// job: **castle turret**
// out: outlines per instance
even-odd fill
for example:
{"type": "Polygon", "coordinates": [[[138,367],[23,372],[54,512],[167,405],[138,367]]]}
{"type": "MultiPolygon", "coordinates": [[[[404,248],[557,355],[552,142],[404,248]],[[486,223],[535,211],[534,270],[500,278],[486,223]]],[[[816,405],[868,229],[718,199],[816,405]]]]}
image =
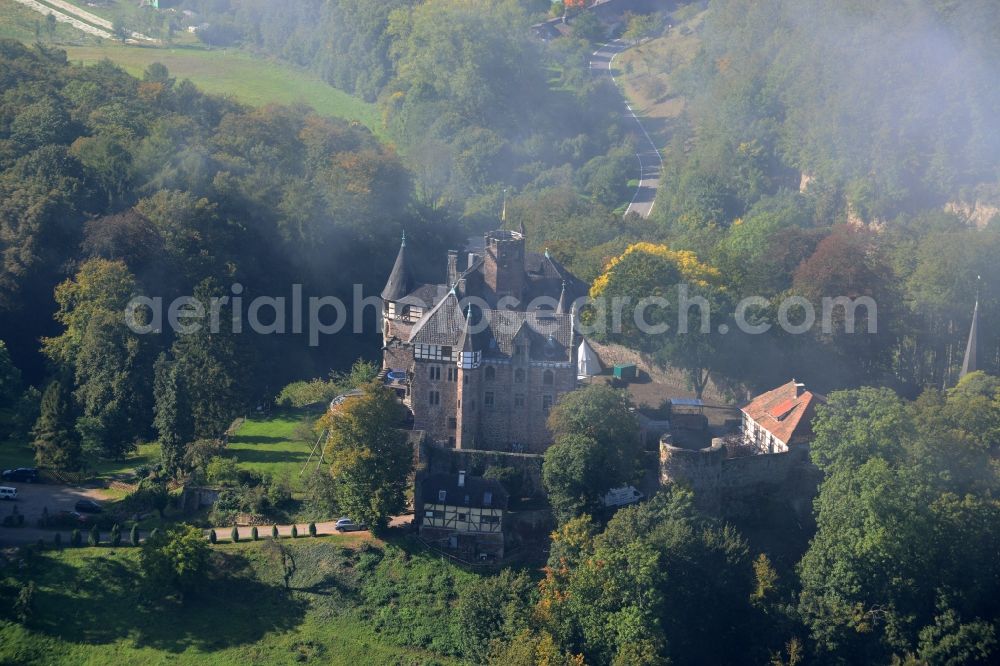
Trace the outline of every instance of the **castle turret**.
{"type": "Polygon", "coordinates": [[[399,301],[412,291],[413,287],[412,273],[410,269],[406,251],[406,238],[404,232],[402,238],[400,248],[392,270],[381,294],[382,299],[388,302],[399,301]]]}
{"type": "Polygon", "coordinates": [[[562,283],[561,291],[558,303],[556,309],[556,314],[570,314],[570,306],[568,302],[568,298],[566,292],[566,283],[564,279],[562,283]]]}

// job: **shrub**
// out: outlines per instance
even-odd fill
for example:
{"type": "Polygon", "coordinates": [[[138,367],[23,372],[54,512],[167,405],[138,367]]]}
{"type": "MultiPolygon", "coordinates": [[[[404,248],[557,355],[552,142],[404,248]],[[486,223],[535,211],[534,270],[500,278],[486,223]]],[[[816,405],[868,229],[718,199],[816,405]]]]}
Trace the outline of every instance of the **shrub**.
{"type": "Polygon", "coordinates": [[[271,534],[272,539],[277,540],[279,537],[279,530],[277,525],[273,525],[272,527],[271,534]]]}
{"type": "Polygon", "coordinates": [[[79,529],[74,529],[71,534],[70,543],[72,547],[80,547],[82,543],[82,539],[81,534],[79,529]]]}
{"type": "Polygon", "coordinates": [[[216,533],[214,529],[211,529],[209,533],[209,537],[208,537],[211,544],[213,544],[213,545],[217,543],[217,537],[216,533]]]}
{"type": "Polygon", "coordinates": [[[130,531],[130,542],[132,546],[138,546],[140,542],[140,536],[138,524],[134,524],[130,531]]]}
{"type": "Polygon", "coordinates": [[[56,550],[62,550],[62,537],[60,532],[56,532],[53,537],[53,544],[56,550]]]}
{"type": "Polygon", "coordinates": [[[92,547],[97,547],[100,543],[100,533],[97,525],[93,525],[89,533],[88,540],[88,544],[92,547]]]}
{"type": "Polygon", "coordinates": [[[110,534],[110,542],[113,547],[119,547],[121,543],[121,536],[120,527],[116,522],[112,528],[110,534]]]}
{"type": "Polygon", "coordinates": [[[258,529],[255,525],[251,529],[251,537],[252,541],[258,541],[259,538],[258,529]]]}
{"type": "Polygon", "coordinates": [[[20,624],[27,624],[30,620],[34,611],[34,603],[36,588],[34,581],[29,581],[27,584],[22,586],[18,594],[18,596],[14,604],[14,614],[20,624]]]}
{"type": "Polygon", "coordinates": [[[238,527],[234,525],[231,530],[230,536],[233,543],[238,543],[240,539],[238,527]]]}
{"type": "Polygon", "coordinates": [[[309,535],[312,537],[316,537],[317,535],[317,530],[315,522],[310,522],[308,526],[309,535]]]}
{"type": "Polygon", "coordinates": [[[293,524],[291,528],[291,538],[297,538],[298,535],[297,526],[293,524]]]}

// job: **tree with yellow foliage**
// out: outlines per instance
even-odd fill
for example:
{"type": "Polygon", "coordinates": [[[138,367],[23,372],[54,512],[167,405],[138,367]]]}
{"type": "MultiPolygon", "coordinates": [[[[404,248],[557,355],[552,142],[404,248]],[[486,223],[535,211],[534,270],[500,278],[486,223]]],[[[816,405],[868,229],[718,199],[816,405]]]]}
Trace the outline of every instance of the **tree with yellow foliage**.
{"type": "Polygon", "coordinates": [[[653,355],[663,362],[684,371],[691,389],[700,398],[708,382],[711,369],[717,365],[722,336],[732,328],[725,320],[729,312],[719,270],[700,261],[693,252],[672,249],[665,245],[642,242],[631,245],[620,255],[612,259],[592,285],[589,295],[599,303],[584,315],[587,322],[599,330],[595,337],[619,342],[653,355]]]}

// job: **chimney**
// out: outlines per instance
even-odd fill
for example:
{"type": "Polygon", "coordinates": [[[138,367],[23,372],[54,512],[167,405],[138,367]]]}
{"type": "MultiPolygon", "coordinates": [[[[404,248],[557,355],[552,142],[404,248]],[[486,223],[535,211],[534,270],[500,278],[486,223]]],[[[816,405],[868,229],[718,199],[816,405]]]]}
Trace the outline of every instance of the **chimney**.
{"type": "Polygon", "coordinates": [[[457,280],[457,264],[458,254],[457,250],[448,250],[447,261],[447,283],[449,287],[454,286],[457,280]]]}
{"type": "Polygon", "coordinates": [[[461,488],[465,486],[465,478],[466,472],[464,471],[459,471],[458,476],[458,488],[459,486],[461,488]]]}
{"type": "Polygon", "coordinates": [[[795,393],[796,397],[800,397],[805,391],[805,384],[800,382],[795,382],[795,393]]]}
{"type": "Polygon", "coordinates": [[[471,269],[479,259],[479,255],[473,252],[469,252],[468,257],[468,264],[466,268],[471,269]]]}

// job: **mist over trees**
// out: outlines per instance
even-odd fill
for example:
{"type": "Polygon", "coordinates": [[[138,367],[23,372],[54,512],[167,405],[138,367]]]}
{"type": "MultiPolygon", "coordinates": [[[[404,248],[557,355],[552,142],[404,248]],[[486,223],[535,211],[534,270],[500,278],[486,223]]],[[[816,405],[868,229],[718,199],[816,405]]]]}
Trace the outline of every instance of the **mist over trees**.
{"type": "Polygon", "coordinates": [[[592,78],[586,67],[591,43],[575,36],[547,47],[532,36],[529,26],[551,7],[548,3],[514,0],[478,4],[453,0],[367,2],[363,0],[303,0],[290,5],[259,0],[188,0],[182,4],[209,18],[230,21],[241,29],[240,45],[310,68],[333,85],[378,103],[388,132],[413,172],[418,200],[431,207],[447,209],[482,226],[497,219],[504,189],[582,188],[599,207],[612,209],[621,204],[629,175],[617,169],[635,159],[622,128],[617,100],[607,81],[592,78]]]}
{"type": "Polygon", "coordinates": [[[3,359],[21,372],[4,379],[4,403],[16,399],[21,373],[29,383],[41,383],[50,371],[70,382],[72,425],[63,427],[65,391],[52,394],[44,440],[78,438],[83,451],[107,458],[128,454],[138,439],[153,437],[153,406],[159,406],[161,428],[169,422],[200,437],[218,437],[235,415],[317,367],[346,366],[372,343],[368,338],[344,336],[342,343],[311,348],[304,335],[286,335],[256,336],[202,335],[175,339],[170,329],[139,336],[127,327],[122,313],[132,297],[163,298],[164,310],[176,296],[194,296],[203,300],[241,293],[249,300],[259,295],[290,298],[293,284],[302,284],[303,297],[336,295],[347,300],[356,282],[374,294],[381,286],[405,222],[417,253],[439,251],[453,227],[413,199],[410,177],[394,152],[361,127],[315,115],[306,108],[270,107],[253,109],[203,94],[187,81],[176,82],[162,66],[151,67],[141,81],[108,62],[89,67],[71,66],[62,52],[5,41],[0,44],[3,96],[0,105],[0,338],[7,343],[3,359]],[[163,378],[154,401],[154,364],[163,352],[174,379],[163,378]],[[188,399],[179,403],[168,396],[177,381],[187,387],[188,399]],[[189,415],[167,415],[182,406],[189,415]]]}

